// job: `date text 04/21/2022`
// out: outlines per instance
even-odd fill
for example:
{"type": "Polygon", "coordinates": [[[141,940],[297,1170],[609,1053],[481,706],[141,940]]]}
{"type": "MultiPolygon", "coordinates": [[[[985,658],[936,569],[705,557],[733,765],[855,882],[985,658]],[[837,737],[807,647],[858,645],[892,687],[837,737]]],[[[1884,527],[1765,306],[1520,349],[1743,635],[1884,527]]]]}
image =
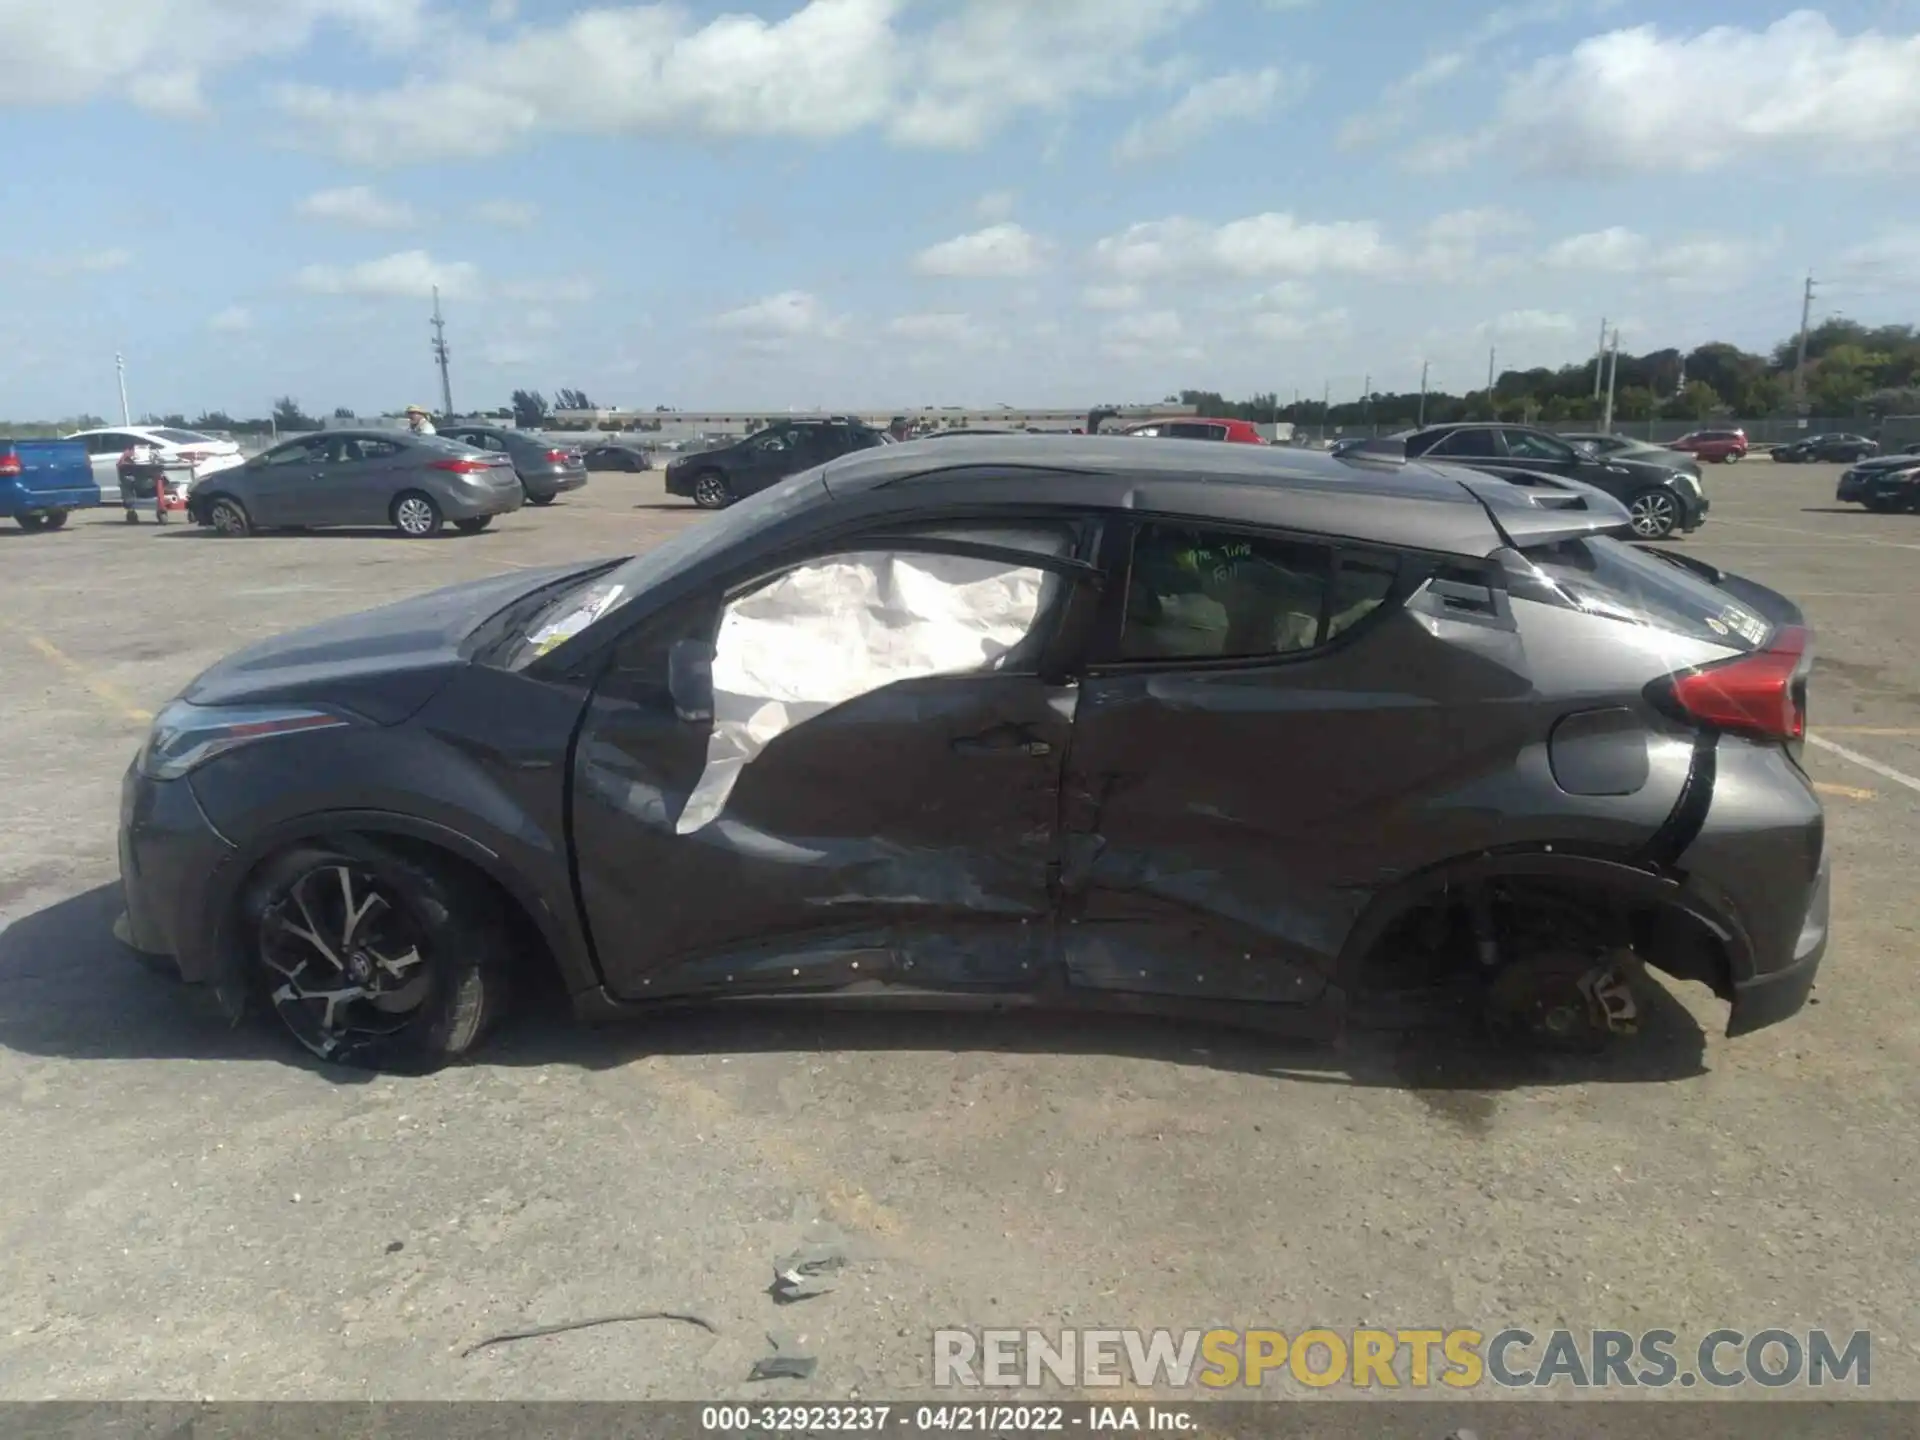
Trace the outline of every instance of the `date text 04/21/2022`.
{"type": "Polygon", "coordinates": [[[1037,1433],[1113,1434],[1142,1431],[1180,1433],[1195,1430],[1195,1419],[1186,1407],[1152,1404],[1046,1404],[1024,1405],[966,1403],[922,1405],[852,1404],[718,1405],[701,1407],[701,1430],[720,1434],[881,1433],[892,1431],[994,1435],[1037,1433]]]}

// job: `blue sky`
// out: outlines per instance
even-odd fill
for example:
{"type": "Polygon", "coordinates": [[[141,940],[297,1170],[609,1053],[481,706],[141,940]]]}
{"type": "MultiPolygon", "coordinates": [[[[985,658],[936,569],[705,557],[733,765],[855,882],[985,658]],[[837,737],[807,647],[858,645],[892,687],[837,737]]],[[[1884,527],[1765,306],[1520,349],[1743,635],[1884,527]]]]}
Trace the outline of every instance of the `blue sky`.
{"type": "Polygon", "coordinates": [[[582,387],[599,403],[832,407],[1150,400],[1182,387],[1355,395],[1368,375],[1377,390],[1481,385],[1492,346],[1502,367],[1576,360],[1611,316],[1630,350],[1722,338],[1761,348],[1794,328],[1806,271],[1822,282],[1815,312],[1912,322],[1920,270],[1920,0],[1831,0],[1820,9],[1749,0],[837,0],[577,6],[553,0],[0,0],[1,120],[10,215],[0,252],[0,415],[21,419],[117,411],[112,357],[124,352],[135,410],[261,414],[276,395],[371,411],[434,398],[427,287],[443,286],[459,406],[497,406],[513,388],[582,387]]]}

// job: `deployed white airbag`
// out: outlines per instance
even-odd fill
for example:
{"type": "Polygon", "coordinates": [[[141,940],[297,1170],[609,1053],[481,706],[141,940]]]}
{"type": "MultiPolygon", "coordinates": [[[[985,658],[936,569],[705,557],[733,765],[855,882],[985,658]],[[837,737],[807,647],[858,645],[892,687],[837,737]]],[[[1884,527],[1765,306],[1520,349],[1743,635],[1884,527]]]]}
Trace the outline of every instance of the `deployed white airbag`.
{"type": "Polygon", "coordinates": [[[798,568],[727,605],[719,627],[712,668],[714,721],[705,766],[675,826],[680,835],[695,832],[720,816],[742,769],[780,734],[838,705],[904,679],[992,670],[1031,633],[1040,615],[1048,572],[996,559],[878,551],[847,554],[798,568]]]}

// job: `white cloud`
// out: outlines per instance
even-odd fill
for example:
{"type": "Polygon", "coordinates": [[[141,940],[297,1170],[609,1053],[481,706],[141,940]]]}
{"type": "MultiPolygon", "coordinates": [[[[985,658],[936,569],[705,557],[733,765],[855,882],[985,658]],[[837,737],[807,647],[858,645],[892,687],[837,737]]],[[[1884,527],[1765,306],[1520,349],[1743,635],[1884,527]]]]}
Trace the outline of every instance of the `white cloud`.
{"type": "Polygon", "coordinates": [[[982,343],[986,337],[985,331],[966,313],[939,312],[900,315],[888,322],[886,329],[889,334],[902,339],[916,342],[957,346],[970,346],[982,343]]]}
{"type": "Polygon", "coordinates": [[[1309,275],[1333,272],[1375,274],[1393,270],[1404,262],[1373,221],[1302,222],[1290,214],[1270,212],[1217,225],[1180,217],[1136,224],[1121,233],[1101,239],[1093,249],[1096,263],[1126,280],[1142,281],[1184,274],[1228,273],[1243,276],[1309,275]]]}
{"type": "Polygon", "coordinates": [[[480,350],[480,357],[485,364],[499,368],[510,368],[526,365],[540,358],[544,352],[538,347],[510,339],[494,339],[483,343],[480,350]]]}
{"type": "Polygon", "coordinates": [[[249,330],[253,327],[253,317],[245,307],[234,305],[226,308],[211,316],[207,323],[209,329],[221,333],[237,333],[249,330]]]}
{"type": "Polygon", "coordinates": [[[979,219],[992,223],[1009,219],[1017,202],[1017,193],[1011,190],[995,190],[983,194],[975,203],[975,211],[979,219]]]}
{"type": "Polygon", "coordinates": [[[522,229],[530,227],[538,217],[538,207],[530,203],[501,199],[496,199],[483,202],[474,207],[473,216],[483,223],[505,228],[522,229]]]}
{"type": "Polygon", "coordinates": [[[1107,354],[1119,359],[1136,360],[1150,357],[1183,360],[1199,358],[1202,351],[1188,340],[1186,328],[1179,314],[1171,309],[1122,314],[1103,326],[1103,348],[1107,354]]]}
{"type": "Polygon", "coordinates": [[[1244,328],[1257,338],[1269,341],[1293,341],[1311,338],[1325,339],[1346,331],[1350,322],[1346,309],[1337,307],[1316,313],[1303,313],[1289,309],[1253,311],[1245,319],[1244,328]]]}
{"type": "Polygon", "coordinates": [[[812,336],[833,336],[844,332],[844,320],[833,315],[818,297],[809,292],[793,290],[773,295],[717,316],[712,323],[716,328],[763,340],[789,340],[812,336]]]}
{"type": "Polygon", "coordinates": [[[376,43],[406,45],[419,37],[427,0],[58,0],[10,0],[0,7],[0,51],[6,58],[5,106],[78,104],[102,96],[121,96],[146,109],[169,115],[195,114],[204,108],[203,86],[209,77],[258,58],[290,53],[302,47],[323,24],[342,24],[376,43]]]}
{"type": "Polygon", "coordinates": [[[1845,36],[1820,12],[1802,9],[1761,30],[1719,25],[1687,37],[1646,24],[1593,36],[1564,54],[1540,60],[1509,82],[1494,122],[1482,132],[1450,141],[1456,155],[1493,150],[1534,171],[1559,175],[1702,172],[1741,162],[1803,160],[1852,171],[1920,167],[1920,34],[1891,35],[1869,30],[1845,36]]]}
{"type": "Polygon", "coordinates": [[[1090,309],[1116,311],[1136,309],[1144,303],[1144,293],[1138,286],[1127,283],[1109,285],[1094,285],[1084,288],[1081,297],[1083,305],[1090,309]]]}
{"type": "Polygon", "coordinates": [[[1506,312],[1476,327],[1477,334],[1492,337],[1520,338],[1557,336],[1572,332],[1575,328],[1575,320],[1566,314],[1535,309],[1524,309],[1506,312]]]}
{"type": "Polygon", "coordinates": [[[37,266],[46,275],[60,277],[92,273],[104,273],[125,268],[133,262],[134,255],[131,250],[120,246],[42,259],[37,266]]]}
{"type": "Polygon", "coordinates": [[[1706,237],[1693,237],[1658,243],[1642,234],[1620,225],[1564,238],[1547,248],[1542,258],[1547,268],[1577,273],[1634,276],[1663,283],[1676,289],[1707,290],[1728,288],[1742,281],[1768,247],[1764,242],[1706,237]]]}
{"type": "Polygon", "coordinates": [[[544,309],[533,309],[526,314],[523,322],[529,331],[549,331],[559,328],[559,321],[552,311],[544,309]]]}
{"type": "Polygon", "coordinates": [[[304,198],[296,207],[299,214],[308,218],[367,229],[406,229],[418,224],[418,217],[411,205],[382,197],[371,187],[360,185],[319,191],[304,198]]]}
{"type": "Polygon", "coordinates": [[[915,257],[912,268],[921,275],[964,278],[1012,278],[1035,274],[1045,265],[1047,246],[1015,222],[1004,222],[930,246],[915,257]]]}
{"type": "Polygon", "coordinates": [[[502,298],[548,304],[576,304],[583,303],[593,298],[595,290],[593,283],[584,277],[562,277],[505,282],[496,287],[502,298]]]}
{"type": "Polygon", "coordinates": [[[946,6],[947,15],[907,48],[899,102],[891,118],[890,133],[904,144],[967,149],[984,141],[1022,113],[1061,114],[1076,100],[1125,94],[1154,85],[1164,78],[1163,68],[1150,59],[1205,0],[970,0],[946,6]]]}
{"type": "MultiPolygon", "coordinates": [[[[1484,54],[1497,43],[1522,30],[1587,14],[1602,14],[1618,7],[1622,0],[1523,0],[1491,10],[1473,25],[1452,31],[1446,47],[1432,51],[1413,69],[1387,86],[1373,107],[1350,118],[1339,133],[1339,144],[1349,149],[1378,143],[1411,126],[1428,94],[1462,77],[1484,73],[1484,54]]],[[[1421,146],[1423,155],[1431,147],[1421,146]]]]}
{"type": "Polygon", "coordinates": [[[278,90],[279,104],[309,142],[357,162],[380,164],[497,154],[542,132],[722,138],[775,136],[822,141],[869,129],[883,130],[904,145],[971,148],[1028,113],[1060,114],[1079,100],[1124,94],[1159,84],[1166,74],[1156,50],[1205,0],[979,0],[920,8],[899,0],[809,0],[778,21],[727,13],[700,25],[686,7],[666,4],[603,5],[549,25],[525,24],[496,39],[463,35],[434,50],[430,64],[394,88],[362,92],[295,84],[278,90]],[[926,17],[917,31],[904,22],[926,17]]]}
{"type": "Polygon", "coordinates": [[[437,285],[444,298],[459,298],[478,289],[479,269],[469,262],[438,262],[425,250],[410,250],[349,266],[309,265],[297,273],[294,281],[299,287],[320,294],[397,298],[427,298],[437,285]]]}
{"type": "Polygon", "coordinates": [[[1886,228],[1871,239],[1848,248],[1839,257],[1839,275],[1851,283],[1908,285],[1920,282],[1920,225],[1906,224],[1886,228]]]}
{"type": "Polygon", "coordinates": [[[1159,160],[1178,153],[1208,134],[1227,125],[1259,120],[1281,104],[1293,103],[1307,92],[1311,73],[1303,66],[1274,66],[1255,71],[1230,72],[1197,82],[1169,109],[1160,115],[1135,122],[1123,135],[1114,152],[1116,160],[1131,163],[1159,160]]]}

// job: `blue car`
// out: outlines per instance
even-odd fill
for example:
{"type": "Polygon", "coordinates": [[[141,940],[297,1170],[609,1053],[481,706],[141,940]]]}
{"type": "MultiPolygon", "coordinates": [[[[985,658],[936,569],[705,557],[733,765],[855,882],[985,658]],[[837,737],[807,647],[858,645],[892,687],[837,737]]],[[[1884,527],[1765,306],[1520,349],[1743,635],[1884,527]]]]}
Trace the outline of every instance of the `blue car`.
{"type": "Polygon", "coordinates": [[[77,440],[0,438],[0,517],[11,517],[24,530],[34,531],[60,529],[72,510],[100,505],[101,493],[94,480],[87,445],[77,440]]]}

